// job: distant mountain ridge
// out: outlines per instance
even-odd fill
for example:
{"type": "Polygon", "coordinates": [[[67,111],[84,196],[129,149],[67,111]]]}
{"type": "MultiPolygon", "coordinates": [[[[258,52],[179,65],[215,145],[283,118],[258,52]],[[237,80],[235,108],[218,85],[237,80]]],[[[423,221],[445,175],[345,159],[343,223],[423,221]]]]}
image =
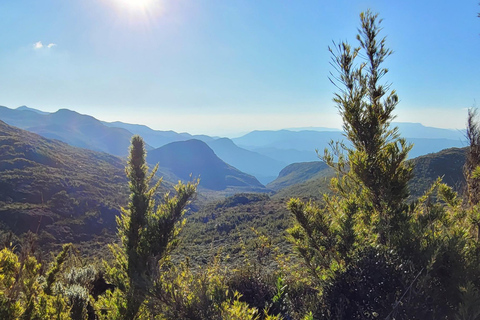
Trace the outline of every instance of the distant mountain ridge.
{"type": "Polygon", "coordinates": [[[222,161],[205,142],[195,139],[190,140],[174,142],[153,150],[147,152],[147,162],[152,164],[159,163],[161,168],[166,167],[174,175],[185,181],[191,180],[200,177],[200,186],[208,189],[220,191],[230,188],[238,188],[246,191],[265,192],[266,188],[253,176],[246,174],[222,161]]]}
{"type": "Polygon", "coordinates": [[[114,122],[106,122],[102,121],[103,124],[109,127],[116,128],[121,128],[125,129],[134,134],[138,134],[150,145],[154,148],[160,147],[172,142],[183,141],[194,139],[200,140],[206,142],[212,141],[216,139],[205,135],[192,135],[188,133],[178,133],[172,130],[164,131],[158,130],[154,130],[144,125],[134,124],[130,124],[118,121],[114,122]]]}
{"type": "Polygon", "coordinates": [[[129,131],[121,128],[111,128],[104,125],[98,120],[93,117],[86,115],[82,115],[76,112],[66,109],[61,109],[54,113],[40,113],[29,108],[22,108],[19,110],[14,110],[0,106],[0,119],[10,125],[39,134],[45,138],[56,139],[77,147],[106,152],[118,156],[126,156],[132,135],[129,131]]]}
{"type": "Polygon", "coordinates": [[[259,181],[265,184],[275,179],[279,171],[289,163],[252,151],[238,147],[231,139],[225,138],[219,138],[205,143],[223,160],[240,170],[255,176],[259,181]]]}
{"type": "MultiPolygon", "coordinates": [[[[295,128],[288,130],[258,130],[234,139],[211,137],[204,135],[192,135],[188,133],[179,133],[172,131],[153,130],[147,126],[120,122],[102,122],[90,116],[81,114],[66,109],[62,109],[54,113],[48,113],[24,106],[15,109],[0,107],[0,119],[12,125],[40,134],[45,137],[57,139],[75,146],[108,153],[119,156],[126,156],[132,134],[139,134],[145,139],[147,150],[151,150],[165,145],[172,142],[185,141],[191,139],[197,139],[207,143],[221,159],[238,169],[254,176],[264,184],[271,182],[276,178],[282,168],[292,163],[317,161],[316,148],[321,153],[331,140],[336,141],[346,140],[343,133],[336,129],[318,127],[306,128],[295,128]]],[[[454,130],[426,127],[418,123],[392,123],[399,128],[400,135],[415,145],[409,155],[412,158],[453,147],[462,147],[466,145],[462,130],[454,130]]]]}
{"type": "MultiPolygon", "coordinates": [[[[294,157],[299,160],[304,161],[313,161],[314,151],[318,149],[322,153],[325,148],[329,145],[330,141],[341,141],[348,142],[343,133],[339,131],[317,131],[313,130],[297,131],[282,130],[274,131],[263,131],[257,130],[240,137],[232,140],[239,146],[271,157],[276,153],[282,161],[291,163],[287,157],[294,157]]],[[[464,147],[466,144],[464,135],[461,131],[427,127],[420,124],[408,123],[397,123],[401,136],[406,138],[408,142],[414,144],[412,151],[408,155],[413,158],[430,153],[437,152],[444,149],[454,147],[464,147]]]]}
{"type": "Polygon", "coordinates": [[[139,134],[145,140],[147,150],[151,150],[173,142],[184,141],[192,139],[197,139],[208,143],[213,150],[225,161],[240,170],[256,176],[264,183],[268,183],[276,177],[281,168],[288,164],[248,150],[240,148],[226,138],[219,139],[203,135],[191,135],[187,133],[177,133],[173,131],[164,131],[154,130],[144,125],[130,124],[119,122],[103,122],[87,115],[82,115],[76,112],[65,109],[61,109],[54,113],[48,113],[23,106],[16,109],[11,109],[0,106],[0,118],[9,124],[41,135],[47,138],[56,139],[77,147],[106,152],[118,156],[126,156],[132,135],[139,134]]]}

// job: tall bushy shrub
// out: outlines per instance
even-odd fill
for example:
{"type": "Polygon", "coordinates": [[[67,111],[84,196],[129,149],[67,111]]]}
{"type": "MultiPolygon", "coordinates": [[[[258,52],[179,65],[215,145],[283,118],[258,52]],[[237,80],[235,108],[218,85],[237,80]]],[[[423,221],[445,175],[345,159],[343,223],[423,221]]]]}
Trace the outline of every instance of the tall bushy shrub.
{"type": "MultiPolygon", "coordinates": [[[[330,80],[339,88],[334,99],[343,121],[344,134],[349,143],[331,143],[331,150],[326,150],[321,158],[337,172],[330,184],[334,195],[324,197],[324,202],[320,205],[292,198],[287,205],[295,218],[295,226],[289,230],[290,239],[303,259],[316,288],[323,298],[322,317],[334,319],[367,319],[371,318],[398,319],[453,318],[461,304],[463,287],[468,288],[469,273],[479,269],[472,262],[478,260],[478,241],[473,241],[471,229],[474,219],[469,217],[473,209],[464,207],[453,190],[438,180],[419,201],[408,203],[408,183],[412,177],[412,167],[406,160],[411,147],[391,125],[398,99],[395,91],[380,81],[389,71],[382,65],[392,51],[386,47],[386,39],[380,36],[380,19],[369,11],[360,15],[361,24],[357,38],[360,46],[354,47],[344,42],[330,49],[333,56],[332,64],[337,72],[330,80]]],[[[471,164],[467,172],[475,170],[471,164]]],[[[472,181],[470,189],[476,189],[472,181]]],[[[473,145],[471,153],[477,151],[473,145]]]]}
{"type": "Polygon", "coordinates": [[[168,258],[170,252],[176,242],[176,238],[184,222],[182,218],[185,212],[185,208],[195,194],[197,183],[190,182],[186,184],[178,183],[175,187],[176,195],[172,197],[167,192],[164,196],[162,203],[156,206],[154,196],[160,184],[161,179],[152,187],[148,187],[155,174],[157,167],[149,174],[145,159],[144,141],[138,136],[133,136],[128,163],[126,170],[131,193],[128,207],[122,210],[121,216],[117,218],[118,234],[121,241],[121,246],[116,245],[112,246],[116,260],[114,268],[109,268],[108,272],[115,281],[117,285],[125,294],[123,299],[117,294],[113,293],[118,299],[115,305],[117,310],[112,312],[124,319],[135,319],[143,304],[153,287],[154,281],[158,278],[159,264],[162,260],[168,258]]]}

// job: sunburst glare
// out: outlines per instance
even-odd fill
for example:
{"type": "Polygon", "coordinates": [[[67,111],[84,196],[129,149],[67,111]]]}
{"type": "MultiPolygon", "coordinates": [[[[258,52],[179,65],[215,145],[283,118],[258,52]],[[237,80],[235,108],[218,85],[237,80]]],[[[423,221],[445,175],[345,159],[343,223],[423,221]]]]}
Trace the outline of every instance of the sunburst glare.
{"type": "Polygon", "coordinates": [[[162,6],[163,1],[159,0],[109,0],[110,3],[115,7],[117,11],[122,12],[120,13],[133,16],[142,15],[146,15],[150,16],[160,14],[163,10],[163,4],[162,6]]]}
{"type": "Polygon", "coordinates": [[[156,0],[115,0],[119,5],[127,9],[132,10],[139,10],[143,11],[144,10],[148,10],[157,5],[158,1],[156,0]]]}

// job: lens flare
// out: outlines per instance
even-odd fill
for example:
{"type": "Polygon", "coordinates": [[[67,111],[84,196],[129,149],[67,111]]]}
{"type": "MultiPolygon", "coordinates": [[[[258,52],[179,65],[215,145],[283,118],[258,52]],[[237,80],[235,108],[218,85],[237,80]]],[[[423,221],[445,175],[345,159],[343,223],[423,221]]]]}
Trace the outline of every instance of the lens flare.
{"type": "Polygon", "coordinates": [[[158,0],[115,0],[118,4],[119,6],[129,10],[135,10],[142,11],[149,10],[158,5],[158,0]]]}

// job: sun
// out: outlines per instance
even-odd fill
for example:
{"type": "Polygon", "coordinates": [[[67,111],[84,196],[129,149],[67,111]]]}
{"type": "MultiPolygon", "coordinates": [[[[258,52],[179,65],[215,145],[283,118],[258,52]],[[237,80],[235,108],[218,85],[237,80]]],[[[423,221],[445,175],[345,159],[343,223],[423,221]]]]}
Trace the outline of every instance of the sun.
{"type": "Polygon", "coordinates": [[[108,0],[116,9],[118,13],[125,14],[128,16],[149,15],[155,15],[163,11],[163,0],[108,0]]]}
{"type": "Polygon", "coordinates": [[[159,1],[157,0],[115,0],[119,6],[124,8],[128,10],[137,11],[143,11],[150,10],[157,6],[159,1]]]}

